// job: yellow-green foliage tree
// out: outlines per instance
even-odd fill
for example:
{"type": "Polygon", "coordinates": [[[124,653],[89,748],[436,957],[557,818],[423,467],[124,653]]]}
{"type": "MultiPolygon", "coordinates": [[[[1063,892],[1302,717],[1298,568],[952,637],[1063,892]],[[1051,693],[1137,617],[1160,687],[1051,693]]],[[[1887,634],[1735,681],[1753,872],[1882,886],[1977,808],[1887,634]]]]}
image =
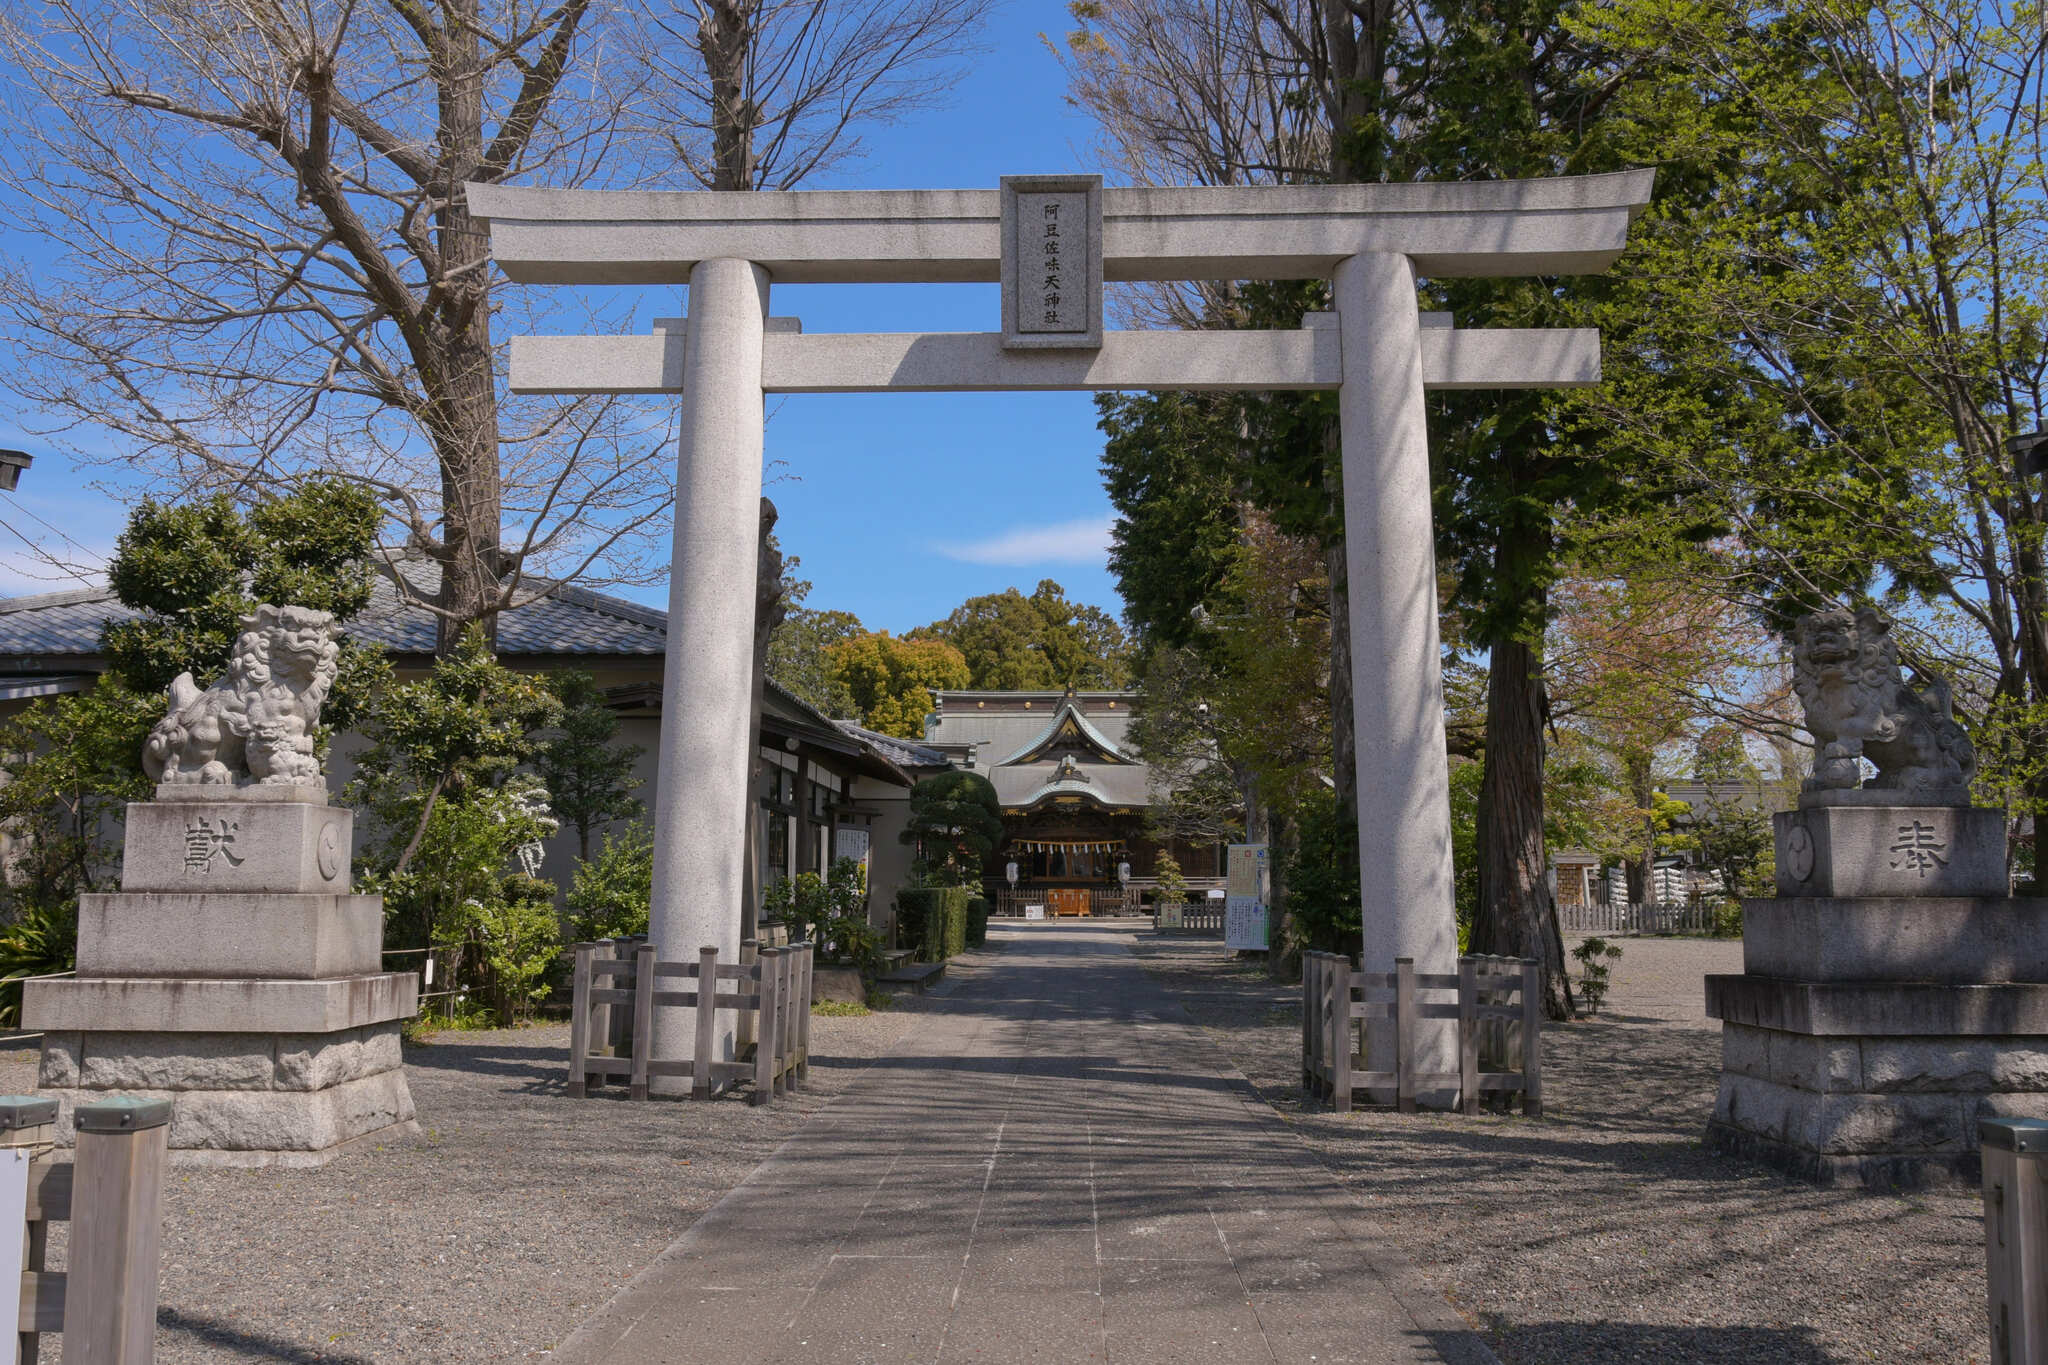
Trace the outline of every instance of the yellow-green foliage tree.
{"type": "Polygon", "coordinates": [[[933,709],[935,690],[967,688],[971,675],[961,651],[945,641],[930,638],[898,639],[881,630],[857,636],[826,647],[833,677],[851,696],[865,725],[883,733],[908,738],[922,737],[924,716],[933,709]]]}

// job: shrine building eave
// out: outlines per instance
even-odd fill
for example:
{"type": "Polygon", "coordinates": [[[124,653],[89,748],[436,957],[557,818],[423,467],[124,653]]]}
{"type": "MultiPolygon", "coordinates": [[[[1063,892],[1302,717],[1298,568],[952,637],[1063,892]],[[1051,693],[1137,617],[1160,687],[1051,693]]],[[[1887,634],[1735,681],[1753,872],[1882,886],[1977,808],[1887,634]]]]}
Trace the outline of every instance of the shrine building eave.
{"type": "Polygon", "coordinates": [[[1062,703],[1041,733],[1029,742],[994,765],[999,768],[1036,761],[1051,747],[1070,735],[1086,746],[1101,762],[1124,765],[1136,762],[1086,717],[1070,695],[1062,703]]]}
{"type": "MultiPolygon", "coordinates": [[[[1523,180],[1259,187],[1110,188],[1102,191],[1103,276],[1107,281],[1328,278],[1342,259],[1365,253],[1404,253],[1420,275],[1443,278],[1582,274],[1605,271],[1622,251],[1629,225],[1649,202],[1655,171],[1646,169],[1601,175],[1523,180]]],[[[774,282],[992,282],[1000,278],[1001,196],[996,189],[737,192],[568,190],[471,183],[465,189],[469,210],[489,223],[492,257],[512,282],[542,284],[679,284],[701,259],[736,258],[761,264],[774,282]]]]}

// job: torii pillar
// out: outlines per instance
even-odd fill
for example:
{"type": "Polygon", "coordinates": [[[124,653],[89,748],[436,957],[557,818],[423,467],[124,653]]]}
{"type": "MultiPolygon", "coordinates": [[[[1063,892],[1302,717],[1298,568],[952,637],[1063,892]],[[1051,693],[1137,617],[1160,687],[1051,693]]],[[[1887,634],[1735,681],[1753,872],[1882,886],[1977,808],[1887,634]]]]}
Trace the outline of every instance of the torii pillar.
{"type": "MultiPolygon", "coordinates": [[[[1588,330],[1460,330],[1417,309],[1417,277],[1567,275],[1607,269],[1651,193],[1650,171],[1537,181],[1197,189],[1103,189],[1097,177],[1011,177],[999,191],[603,192],[468,186],[470,210],[489,221],[496,262],[515,283],[690,285],[688,325],[645,337],[515,337],[510,382],[520,393],[680,393],[679,475],[656,816],[652,938],[663,960],[691,960],[702,945],[737,950],[752,756],[747,749],[763,393],[1004,390],[1338,390],[1348,562],[1362,892],[1361,970],[1385,974],[1404,956],[1425,974],[1456,971],[1456,938],[1425,398],[1428,389],[1564,387],[1598,382],[1598,335],[1588,330]],[[807,335],[766,317],[769,282],[1002,281],[1003,329],[986,333],[807,335]],[[1336,314],[1307,317],[1299,329],[1237,332],[1104,332],[1103,280],[1329,278],[1336,314]]],[[[1455,1071],[1451,1022],[1426,1019],[1417,1061],[1424,1071],[1455,1071]]],[[[684,1057],[692,1049],[681,1019],[655,1033],[658,1055],[684,1057]]],[[[733,1055],[730,1027],[718,1039],[718,1060],[733,1055]]],[[[1370,1066],[1393,1069],[1384,1038],[1370,1066]]]]}

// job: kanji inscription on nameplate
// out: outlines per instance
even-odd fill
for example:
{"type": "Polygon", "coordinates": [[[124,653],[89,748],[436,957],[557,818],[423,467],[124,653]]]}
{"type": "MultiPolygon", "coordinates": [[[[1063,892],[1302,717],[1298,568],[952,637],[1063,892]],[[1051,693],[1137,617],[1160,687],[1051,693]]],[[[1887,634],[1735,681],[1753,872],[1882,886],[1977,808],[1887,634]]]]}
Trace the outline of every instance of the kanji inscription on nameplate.
{"type": "Polygon", "coordinates": [[[1099,348],[1102,343],[1102,260],[1101,181],[1099,176],[1021,176],[1002,179],[1002,240],[1003,344],[1005,348],[1099,348]]]}

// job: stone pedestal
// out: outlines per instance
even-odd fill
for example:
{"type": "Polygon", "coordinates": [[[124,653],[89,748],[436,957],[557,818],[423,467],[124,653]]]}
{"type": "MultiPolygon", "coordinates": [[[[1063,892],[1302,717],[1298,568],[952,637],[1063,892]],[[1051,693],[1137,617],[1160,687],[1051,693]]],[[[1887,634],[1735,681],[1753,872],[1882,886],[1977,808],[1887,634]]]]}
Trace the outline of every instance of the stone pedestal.
{"type": "Polygon", "coordinates": [[[25,983],[24,1026],[45,1031],[39,1089],[60,1102],[59,1133],[67,1141],[73,1105],[118,1094],[172,1100],[172,1159],[187,1164],[308,1166],[322,1164],[352,1144],[417,1130],[401,1060],[399,1024],[417,1011],[417,977],[381,971],[382,900],[349,894],[352,811],[330,806],[321,786],[184,786],[160,786],[157,801],[128,807],[121,892],[81,897],[76,978],[25,983]]]}
{"type": "Polygon", "coordinates": [[[2002,814],[1960,805],[1879,805],[1864,791],[1808,796],[1799,810],[1775,816],[1778,898],[1744,902],[1744,973],[1707,977],[1707,1012],[1723,1023],[1723,1076],[1706,1141],[1715,1149],[1758,1158],[1805,1178],[1889,1187],[1977,1181],[1977,1121],[1992,1116],[2048,1116],[2048,901],[2007,896],[2002,814]]]}

